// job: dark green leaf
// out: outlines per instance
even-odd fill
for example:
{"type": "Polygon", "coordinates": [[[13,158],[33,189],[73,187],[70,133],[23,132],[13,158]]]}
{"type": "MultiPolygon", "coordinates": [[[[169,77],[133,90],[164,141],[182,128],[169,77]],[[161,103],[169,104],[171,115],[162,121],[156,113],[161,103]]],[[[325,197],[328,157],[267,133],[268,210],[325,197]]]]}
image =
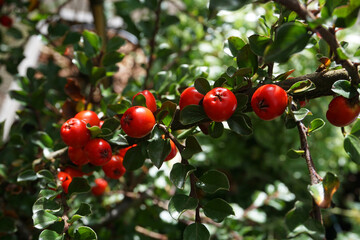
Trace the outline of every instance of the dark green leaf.
{"type": "Polygon", "coordinates": [[[11,234],[16,232],[17,230],[16,223],[15,225],[15,220],[12,218],[4,216],[0,217],[0,233],[7,233],[11,234]]]}
{"type": "Polygon", "coordinates": [[[290,231],[292,231],[298,226],[304,224],[304,223],[308,218],[309,220],[309,214],[311,210],[311,206],[309,205],[304,204],[303,202],[297,201],[295,204],[294,208],[292,209],[287,213],[285,217],[285,221],[286,225],[290,231]]]}
{"type": "Polygon", "coordinates": [[[85,226],[81,226],[77,228],[74,233],[74,239],[77,240],[96,240],[97,238],[96,232],[92,229],[89,227],[85,226]]]}
{"type": "Polygon", "coordinates": [[[28,94],[27,92],[19,90],[18,91],[16,90],[11,90],[13,91],[9,91],[10,95],[10,97],[17,100],[21,102],[24,102],[25,103],[29,101],[28,94]]]}
{"type": "Polygon", "coordinates": [[[36,173],[32,170],[27,170],[19,174],[17,180],[18,182],[25,181],[32,181],[37,180],[38,177],[37,177],[36,173]]]}
{"type": "Polygon", "coordinates": [[[303,93],[312,89],[314,89],[314,85],[312,81],[308,79],[307,80],[301,81],[295,83],[289,88],[288,92],[293,94],[302,93],[303,93]]]}
{"type": "Polygon", "coordinates": [[[40,170],[38,173],[37,171],[37,176],[38,178],[42,178],[48,181],[49,182],[54,182],[54,176],[49,170],[43,169],[44,170],[40,170]]]}
{"type": "Polygon", "coordinates": [[[46,229],[42,231],[39,236],[39,240],[60,240],[64,239],[64,234],[61,234],[61,235],[56,232],[51,230],[46,229]]]}
{"type": "Polygon", "coordinates": [[[245,109],[247,105],[248,101],[248,96],[244,94],[240,94],[239,93],[235,94],[237,101],[237,106],[236,111],[241,111],[245,109]]]}
{"type": "Polygon", "coordinates": [[[202,106],[198,105],[189,105],[182,109],[182,110],[180,113],[180,122],[184,125],[186,125],[196,123],[208,118],[202,106]]]}
{"type": "Polygon", "coordinates": [[[135,106],[140,106],[147,107],[146,103],[146,99],[144,95],[142,94],[138,94],[140,95],[135,96],[133,100],[132,101],[132,105],[135,106]]]}
{"type": "Polygon", "coordinates": [[[224,127],[222,122],[213,122],[210,124],[209,131],[209,135],[214,138],[218,138],[221,137],[224,131],[224,127]]]}
{"type": "Polygon", "coordinates": [[[47,148],[52,148],[53,146],[53,141],[49,135],[45,132],[40,131],[35,134],[33,139],[32,142],[42,148],[42,149],[47,148]]]}
{"type": "Polygon", "coordinates": [[[182,157],[186,159],[190,159],[193,155],[197,153],[202,152],[201,146],[200,145],[197,140],[194,136],[190,136],[186,139],[185,144],[185,148],[181,153],[182,157]]]}
{"type": "Polygon", "coordinates": [[[183,240],[209,240],[210,238],[210,234],[206,227],[203,224],[199,223],[192,223],[192,224],[187,226],[184,231],[184,235],[183,240]]]}
{"type": "Polygon", "coordinates": [[[360,142],[359,138],[353,135],[350,134],[346,136],[344,142],[344,149],[350,157],[352,161],[353,161],[358,164],[360,164],[360,142]]]}
{"type": "Polygon", "coordinates": [[[291,69],[293,70],[290,70],[275,77],[274,81],[282,81],[287,79],[295,70],[296,69],[291,69]]]}
{"type": "Polygon", "coordinates": [[[117,51],[125,42],[125,40],[119,37],[115,36],[108,40],[106,47],[106,52],[108,52],[117,51]]]}
{"type": "Polygon", "coordinates": [[[79,42],[81,38],[81,34],[77,32],[69,32],[66,36],[63,42],[63,45],[75,44],[75,43],[79,42]]]}
{"type": "Polygon", "coordinates": [[[169,212],[172,217],[173,218],[177,220],[181,215],[181,214],[187,210],[194,209],[197,207],[198,203],[198,199],[182,194],[176,194],[171,198],[169,202],[168,209],[169,212]]]}
{"type": "Polygon", "coordinates": [[[146,157],[143,154],[141,150],[141,146],[137,146],[131,148],[127,151],[123,161],[124,167],[127,169],[125,170],[131,171],[135,170],[141,167],[144,163],[146,157]]]}
{"type": "Polygon", "coordinates": [[[265,49],[267,46],[271,41],[271,40],[269,37],[257,35],[253,35],[249,37],[249,42],[251,50],[257,55],[260,56],[264,56],[264,53],[265,49]]]}
{"type": "Polygon", "coordinates": [[[204,95],[211,90],[211,87],[208,81],[204,78],[197,78],[194,83],[194,86],[198,92],[204,95]]]}
{"type": "Polygon", "coordinates": [[[132,103],[131,102],[126,100],[123,100],[118,104],[109,105],[107,109],[107,114],[113,116],[116,114],[122,114],[129,108],[130,108],[132,103]]]}
{"type": "Polygon", "coordinates": [[[251,120],[247,115],[237,112],[235,112],[231,117],[231,118],[227,120],[228,126],[229,124],[230,129],[238,134],[243,135],[248,135],[252,134],[252,127],[251,120]]]}
{"type": "Polygon", "coordinates": [[[117,135],[107,141],[110,143],[118,146],[124,146],[129,145],[128,141],[127,140],[123,135],[119,134],[117,135]]]}
{"type": "Polygon", "coordinates": [[[293,111],[294,117],[296,121],[302,121],[306,116],[311,115],[313,114],[309,111],[309,110],[305,108],[302,108],[297,111],[293,111]]]}
{"type": "Polygon", "coordinates": [[[165,159],[169,154],[171,152],[171,148],[169,139],[164,139],[162,138],[163,132],[161,132],[156,126],[152,132],[152,135],[147,148],[148,155],[150,159],[157,168],[160,168],[162,164],[165,159]]]}
{"type": "Polygon", "coordinates": [[[237,58],[237,64],[239,69],[246,68],[244,69],[249,68],[252,70],[252,74],[256,73],[258,66],[258,60],[256,55],[252,52],[249,44],[246,45],[238,51],[237,58]]]}
{"type": "Polygon", "coordinates": [[[227,202],[222,199],[218,198],[216,198],[206,203],[203,207],[204,212],[206,216],[210,218],[214,221],[219,223],[220,222],[221,222],[227,217],[230,215],[234,215],[234,212],[232,208],[227,202]]]}
{"type": "Polygon", "coordinates": [[[297,22],[289,22],[282,25],[277,29],[274,42],[267,47],[264,54],[266,62],[284,62],[288,60],[292,54],[296,53],[303,50],[307,44],[310,38],[310,34],[308,32],[307,28],[304,24],[297,22]]]}
{"type": "Polygon", "coordinates": [[[228,47],[233,57],[236,57],[240,49],[242,49],[245,45],[245,43],[241,38],[233,36],[231,37],[229,37],[225,43],[225,48],[228,47]]]}
{"type": "Polygon", "coordinates": [[[230,187],[229,181],[227,177],[224,173],[214,170],[209,170],[200,177],[198,182],[196,183],[197,187],[201,188],[203,190],[208,193],[214,193],[219,190],[226,190],[228,191],[230,187]]]}
{"type": "Polygon", "coordinates": [[[350,133],[355,136],[360,137],[360,120],[358,119],[353,126],[350,133]]]}
{"type": "Polygon", "coordinates": [[[321,223],[320,221],[313,219],[309,218],[302,224],[297,227],[290,233],[289,233],[287,237],[288,239],[292,239],[300,235],[301,234],[306,238],[310,238],[314,240],[323,240],[325,237],[324,232],[324,228],[321,223]]]}
{"type": "Polygon", "coordinates": [[[352,98],[356,96],[357,96],[358,93],[356,88],[351,85],[350,81],[346,80],[337,80],[333,85],[331,90],[335,93],[336,93],[346,98],[352,98]]]}
{"type": "Polygon", "coordinates": [[[13,27],[9,28],[8,28],[6,32],[7,35],[12,37],[16,39],[21,39],[23,36],[22,32],[17,28],[13,27]]]}
{"type": "Polygon", "coordinates": [[[34,223],[34,227],[38,229],[43,229],[56,222],[61,220],[61,218],[54,215],[50,213],[43,210],[40,210],[33,214],[32,218],[34,223]]]}
{"type": "Polygon", "coordinates": [[[186,164],[179,163],[175,163],[177,164],[174,164],[170,173],[170,179],[176,187],[182,189],[184,186],[186,180],[189,175],[197,169],[194,166],[186,164]]]}
{"type": "Polygon", "coordinates": [[[91,73],[90,80],[92,85],[96,86],[102,79],[106,77],[106,71],[104,67],[93,67],[91,71],[91,73]]]}
{"type": "Polygon", "coordinates": [[[221,77],[215,81],[213,85],[213,88],[220,87],[222,87],[225,82],[226,82],[226,78],[222,77],[221,77]]]}
{"type": "Polygon", "coordinates": [[[310,128],[308,130],[309,133],[316,131],[322,128],[325,124],[325,123],[321,118],[317,118],[313,120],[312,120],[310,124],[310,128]]]}
{"type": "Polygon", "coordinates": [[[92,213],[90,205],[86,203],[81,203],[80,207],[79,208],[76,212],[68,222],[71,224],[73,223],[84,216],[87,216],[91,214],[92,213]]]}
{"type": "Polygon", "coordinates": [[[70,184],[68,189],[68,193],[69,195],[81,193],[89,192],[91,188],[87,180],[81,177],[76,177],[74,178],[73,178],[70,184]]]}
{"type": "Polygon", "coordinates": [[[62,192],[60,191],[58,192],[54,190],[48,189],[42,189],[41,191],[40,189],[40,194],[38,195],[42,196],[47,199],[53,198],[62,192]]]}
{"type": "Polygon", "coordinates": [[[88,57],[82,52],[78,51],[75,51],[74,54],[74,63],[79,69],[79,71],[87,75],[91,75],[92,68],[92,64],[88,57]]]}
{"type": "Polygon", "coordinates": [[[41,197],[35,202],[32,208],[33,213],[35,213],[42,210],[49,212],[49,211],[54,212],[58,212],[61,210],[61,206],[57,201],[53,200],[49,200],[44,197],[41,197]]]}
{"type": "Polygon", "coordinates": [[[49,25],[48,30],[48,32],[51,37],[60,37],[64,36],[69,29],[69,26],[65,24],[60,22],[56,22],[55,24],[49,25]]]}
{"type": "Polygon", "coordinates": [[[108,129],[113,132],[114,131],[119,128],[120,124],[120,121],[115,117],[111,117],[113,118],[109,118],[105,120],[101,128],[102,129],[108,129]]]}
{"type": "Polygon", "coordinates": [[[300,157],[304,154],[304,150],[301,150],[289,149],[287,153],[287,156],[290,158],[295,159],[300,157]]]}
{"type": "Polygon", "coordinates": [[[176,110],[176,104],[170,101],[165,101],[167,102],[162,103],[161,108],[160,108],[158,113],[156,116],[157,121],[161,121],[168,127],[170,126],[175,116],[176,110]]]}
{"type": "Polygon", "coordinates": [[[336,50],[336,52],[338,56],[340,59],[341,60],[347,60],[348,58],[347,54],[346,54],[344,49],[342,47],[338,47],[336,50]]]}
{"type": "Polygon", "coordinates": [[[99,36],[96,33],[88,31],[89,30],[84,30],[83,33],[84,42],[84,46],[85,52],[88,57],[92,57],[96,55],[100,52],[101,46],[101,40],[99,36]]]}
{"type": "Polygon", "coordinates": [[[108,66],[116,65],[119,62],[124,58],[124,54],[117,52],[109,52],[105,54],[102,60],[102,64],[107,67],[108,66]]]}

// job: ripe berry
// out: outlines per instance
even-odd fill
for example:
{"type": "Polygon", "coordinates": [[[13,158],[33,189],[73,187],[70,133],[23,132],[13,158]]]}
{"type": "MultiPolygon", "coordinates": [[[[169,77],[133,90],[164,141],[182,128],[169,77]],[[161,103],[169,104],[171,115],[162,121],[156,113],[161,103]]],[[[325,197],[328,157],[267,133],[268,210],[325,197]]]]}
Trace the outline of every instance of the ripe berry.
{"type": "Polygon", "coordinates": [[[92,126],[99,126],[100,122],[100,121],[96,113],[92,111],[88,110],[84,110],[76,114],[74,118],[76,118],[80,120],[85,121],[86,124],[89,123],[91,127],[92,126]]]}
{"type": "Polygon", "coordinates": [[[65,193],[68,193],[68,188],[72,180],[72,178],[68,173],[64,172],[59,172],[57,176],[59,181],[63,182],[62,183],[62,187],[65,193]]]}
{"type": "Polygon", "coordinates": [[[171,151],[167,157],[166,157],[164,161],[168,161],[172,159],[176,156],[177,152],[177,149],[175,143],[171,140],[170,139],[171,151]]]}
{"type": "Polygon", "coordinates": [[[80,120],[75,118],[71,118],[62,125],[60,132],[61,137],[64,142],[69,146],[75,147],[78,148],[83,146],[90,140],[91,136],[90,132],[87,128],[85,123],[84,122],[80,120]]]}
{"type": "Polygon", "coordinates": [[[5,27],[10,28],[12,26],[13,22],[13,20],[8,16],[4,15],[0,17],[0,24],[4,26],[5,27]]]}
{"type": "Polygon", "coordinates": [[[147,90],[144,90],[140,92],[135,95],[134,95],[132,100],[134,100],[135,97],[141,94],[142,95],[145,97],[146,102],[146,106],[151,112],[155,112],[157,109],[156,103],[156,99],[155,98],[151,92],[147,90]]]}
{"type": "Polygon", "coordinates": [[[80,170],[72,167],[66,167],[65,169],[65,173],[69,174],[71,178],[72,177],[73,178],[77,177],[81,177],[85,174],[80,170]]]}
{"type": "Polygon", "coordinates": [[[99,125],[100,129],[104,123],[104,121],[102,120],[100,120],[99,125]]]}
{"type": "Polygon", "coordinates": [[[92,187],[91,192],[92,190],[92,192],[95,196],[99,196],[103,194],[108,186],[108,184],[106,180],[102,178],[98,178],[94,180],[96,185],[92,187]]]}
{"type": "Polygon", "coordinates": [[[208,92],[204,97],[203,101],[203,105],[205,112],[210,119],[216,122],[221,122],[226,120],[230,118],[235,111],[237,106],[237,100],[234,94],[229,90],[225,88],[219,87],[217,87],[208,92]]]}
{"type": "Polygon", "coordinates": [[[204,95],[198,92],[195,88],[196,87],[190,87],[186,89],[181,93],[179,103],[180,110],[189,105],[198,105],[201,100],[203,99],[204,95]]]}
{"type": "Polygon", "coordinates": [[[125,148],[120,149],[118,155],[123,158],[124,158],[126,153],[130,148],[138,146],[136,145],[138,144],[134,144],[130,146],[125,148]]]}
{"type": "Polygon", "coordinates": [[[139,106],[135,106],[130,108],[123,114],[123,115],[120,122],[121,123],[121,127],[127,135],[133,138],[140,138],[144,137],[149,134],[152,130],[155,124],[155,118],[152,112],[147,108],[139,106]]]}
{"type": "Polygon", "coordinates": [[[124,166],[123,165],[123,159],[121,156],[117,155],[113,155],[110,161],[103,166],[102,167],[103,170],[106,176],[113,179],[118,179],[125,174],[126,170],[124,166]]]}
{"type": "Polygon", "coordinates": [[[76,165],[81,166],[87,164],[89,161],[85,154],[84,147],[76,148],[70,146],[68,149],[68,155],[71,161],[76,165]]]}
{"type": "Polygon", "coordinates": [[[350,100],[342,96],[337,96],[330,102],[327,113],[326,112],[326,117],[331,124],[338,127],[343,127],[348,125],[356,120],[360,112],[360,105],[356,102],[354,103],[350,100]]]}
{"type": "Polygon", "coordinates": [[[96,138],[91,140],[86,144],[84,149],[85,153],[86,156],[90,163],[96,166],[102,166],[106,164],[110,160],[112,156],[112,152],[110,144],[106,141],[102,139],[98,138],[96,138]]]}
{"type": "Polygon", "coordinates": [[[282,114],[285,110],[288,102],[287,94],[285,90],[278,86],[273,84],[267,84],[258,88],[254,93],[251,100],[251,105],[256,115],[260,118],[264,120],[272,120],[276,118],[282,114]]]}

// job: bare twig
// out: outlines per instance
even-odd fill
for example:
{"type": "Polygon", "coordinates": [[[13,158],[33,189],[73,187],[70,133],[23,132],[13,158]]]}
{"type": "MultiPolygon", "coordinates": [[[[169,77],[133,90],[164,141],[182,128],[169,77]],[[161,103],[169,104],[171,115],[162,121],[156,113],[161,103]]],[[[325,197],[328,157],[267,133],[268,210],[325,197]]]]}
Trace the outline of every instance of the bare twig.
{"type": "Polygon", "coordinates": [[[140,233],[151,238],[156,239],[162,240],[166,240],[169,238],[166,235],[154,232],[147,229],[138,225],[136,227],[135,225],[135,230],[140,233]]]}

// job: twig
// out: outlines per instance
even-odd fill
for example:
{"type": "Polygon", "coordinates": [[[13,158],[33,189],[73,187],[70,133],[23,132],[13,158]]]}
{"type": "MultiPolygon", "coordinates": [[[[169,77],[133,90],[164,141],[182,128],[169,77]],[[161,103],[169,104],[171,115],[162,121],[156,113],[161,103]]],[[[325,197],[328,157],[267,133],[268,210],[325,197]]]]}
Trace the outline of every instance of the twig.
{"type": "Polygon", "coordinates": [[[147,229],[138,225],[136,227],[135,225],[135,230],[140,233],[151,238],[156,239],[162,240],[166,240],[169,238],[166,235],[154,232],[147,229]]]}
{"type": "Polygon", "coordinates": [[[155,22],[155,26],[153,34],[149,42],[150,49],[149,60],[148,65],[146,69],[146,75],[144,81],[144,89],[150,89],[152,84],[149,83],[150,73],[154,59],[154,57],[153,55],[155,51],[156,43],[156,37],[159,30],[160,24],[161,4],[163,0],[158,0],[158,4],[155,12],[156,16],[155,22]]]}

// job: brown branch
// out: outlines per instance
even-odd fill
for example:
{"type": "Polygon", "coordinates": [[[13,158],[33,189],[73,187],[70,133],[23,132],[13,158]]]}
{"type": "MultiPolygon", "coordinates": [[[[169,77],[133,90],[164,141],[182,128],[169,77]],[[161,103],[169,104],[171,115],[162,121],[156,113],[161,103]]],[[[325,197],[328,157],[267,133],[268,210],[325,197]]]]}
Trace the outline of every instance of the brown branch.
{"type": "MultiPolygon", "coordinates": [[[[345,60],[340,58],[338,54],[337,49],[341,49],[341,47],[335,36],[330,30],[325,28],[321,25],[318,25],[315,29],[311,29],[315,32],[318,32],[323,39],[329,44],[331,50],[334,54],[336,63],[341,64],[346,70],[351,78],[351,81],[354,86],[357,86],[360,82],[360,77],[357,69],[357,65],[354,65],[351,61],[347,59],[345,60]]],[[[283,5],[287,8],[297,13],[299,17],[307,22],[312,22],[316,21],[316,17],[296,0],[275,0],[273,1],[283,5]]]]}
{"type": "Polygon", "coordinates": [[[102,40],[102,49],[104,50],[106,46],[107,38],[107,27],[106,20],[104,12],[104,1],[102,0],[90,0],[90,6],[91,10],[94,20],[95,30],[102,40]]]}
{"type": "Polygon", "coordinates": [[[136,231],[148,237],[155,239],[163,240],[167,240],[169,238],[166,235],[154,232],[147,229],[138,225],[136,226],[135,227],[135,231],[136,231]]]}
{"type": "Polygon", "coordinates": [[[151,69],[153,64],[154,58],[153,54],[154,55],[156,44],[156,37],[160,27],[160,20],[161,8],[161,4],[163,0],[158,0],[158,2],[157,7],[155,11],[156,17],[155,22],[155,26],[153,34],[150,40],[149,41],[150,50],[149,59],[148,65],[146,69],[146,75],[144,81],[144,89],[151,89],[153,83],[151,82],[152,83],[149,82],[150,74],[151,69]]]}

